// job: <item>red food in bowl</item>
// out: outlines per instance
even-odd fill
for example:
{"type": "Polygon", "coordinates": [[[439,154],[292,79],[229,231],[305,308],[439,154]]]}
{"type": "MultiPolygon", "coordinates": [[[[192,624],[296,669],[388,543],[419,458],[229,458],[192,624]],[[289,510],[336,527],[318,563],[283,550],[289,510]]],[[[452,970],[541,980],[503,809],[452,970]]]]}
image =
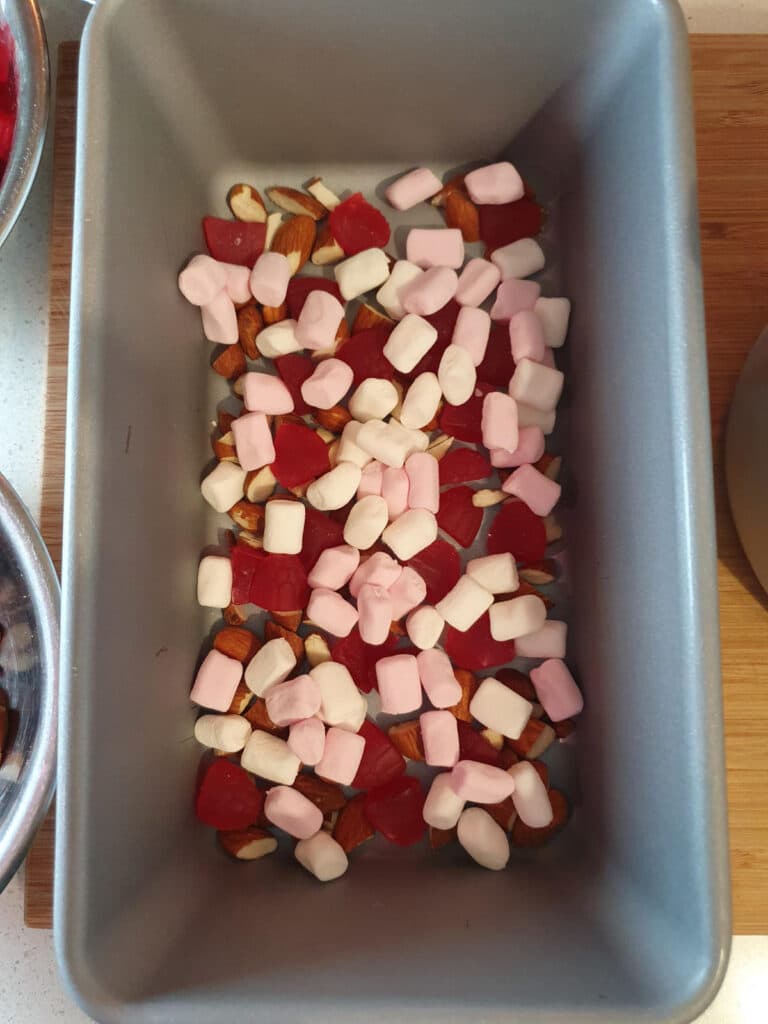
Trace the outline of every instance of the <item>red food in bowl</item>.
{"type": "Polygon", "coordinates": [[[14,45],[8,26],[0,25],[0,181],[3,178],[10,155],[16,121],[17,95],[16,78],[14,64],[14,45]]]}

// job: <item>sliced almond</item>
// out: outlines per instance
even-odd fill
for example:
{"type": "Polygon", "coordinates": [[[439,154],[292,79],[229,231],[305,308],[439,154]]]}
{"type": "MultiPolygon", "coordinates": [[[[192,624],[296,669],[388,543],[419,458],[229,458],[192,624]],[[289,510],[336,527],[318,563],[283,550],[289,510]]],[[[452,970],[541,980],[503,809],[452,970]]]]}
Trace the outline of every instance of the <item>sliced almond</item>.
{"type": "Polygon", "coordinates": [[[464,242],[471,243],[480,241],[480,233],[479,212],[477,207],[465,193],[459,190],[454,190],[446,196],[444,207],[445,220],[449,228],[460,228],[464,242]]]}
{"type": "MultiPolygon", "coordinates": [[[[251,631],[240,626],[226,626],[215,635],[213,642],[214,649],[227,656],[245,664],[251,660],[262,646],[261,641],[251,631]]],[[[243,708],[234,713],[240,713],[243,708]]],[[[250,697],[254,696],[251,691],[250,697]]]]}
{"type": "Polygon", "coordinates": [[[557,563],[552,559],[546,559],[541,562],[529,565],[519,570],[519,574],[520,578],[529,583],[535,586],[543,586],[552,583],[558,576],[557,563]]]}
{"type": "MultiPolygon", "coordinates": [[[[298,664],[303,659],[304,655],[304,642],[300,636],[295,632],[295,628],[290,628],[275,620],[278,613],[272,613],[273,619],[265,621],[264,631],[265,641],[276,639],[284,639],[289,643],[298,664]]],[[[296,613],[286,613],[292,616],[296,613]]]]}
{"type": "Polygon", "coordinates": [[[277,186],[267,189],[267,196],[275,205],[289,214],[300,215],[306,215],[317,221],[326,216],[328,212],[325,206],[313,196],[290,187],[277,186]]]}
{"type": "Polygon", "coordinates": [[[431,442],[427,449],[428,453],[438,460],[443,457],[451,447],[454,442],[454,438],[445,434],[440,434],[435,440],[431,442]]]}
{"type": "Polygon", "coordinates": [[[315,242],[316,232],[316,225],[314,219],[308,215],[304,214],[292,217],[280,226],[274,236],[271,247],[272,251],[280,253],[288,259],[292,274],[298,274],[309,258],[315,242]]]}
{"type": "Polygon", "coordinates": [[[238,535],[237,539],[239,543],[245,544],[255,549],[259,550],[263,549],[263,538],[260,536],[247,530],[241,530],[238,535]]]}
{"type": "Polygon", "coordinates": [[[212,361],[211,366],[215,373],[229,380],[233,380],[245,373],[247,368],[245,354],[238,342],[222,348],[212,361]]]}
{"type": "Polygon", "coordinates": [[[253,186],[243,183],[238,183],[231,187],[227,196],[227,203],[233,215],[237,220],[245,222],[264,223],[267,218],[265,206],[260,194],[253,186]]]}
{"type": "Polygon", "coordinates": [[[486,740],[496,751],[500,751],[504,745],[504,736],[496,731],[489,728],[484,728],[480,733],[486,740]]]}
{"type": "Polygon", "coordinates": [[[444,206],[449,195],[457,191],[465,192],[464,178],[464,174],[458,174],[445,183],[442,189],[429,200],[433,206],[440,207],[444,206]]]}
{"type": "Polygon", "coordinates": [[[329,225],[324,225],[318,232],[317,237],[312,250],[311,261],[315,266],[326,266],[335,264],[342,260],[345,255],[344,251],[333,237],[329,225]]]}
{"type": "Polygon", "coordinates": [[[494,506],[504,501],[509,496],[501,490],[485,489],[481,489],[473,493],[472,502],[473,506],[483,508],[494,506]]]}
{"type": "Polygon", "coordinates": [[[305,639],[304,644],[305,654],[310,667],[313,668],[322,663],[332,660],[331,652],[327,642],[321,634],[317,633],[312,633],[305,639]]]}
{"type": "Polygon", "coordinates": [[[212,447],[215,457],[220,461],[238,462],[235,446],[233,433],[229,431],[220,437],[213,438],[212,443],[212,447]]]}
{"type": "Polygon", "coordinates": [[[328,409],[316,409],[313,416],[320,426],[338,436],[349,421],[353,418],[346,408],[340,405],[336,405],[328,409]]]}
{"type": "Polygon", "coordinates": [[[414,719],[397,723],[388,729],[388,735],[391,742],[403,756],[412,760],[423,761],[425,757],[421,734],[419,719],[414,719]]]}
{"type": "Polygon", "coordinates": [[[228,515],[237,525],[254,534],[259,535],[263,528],[264,516],[264,509],[262,505],[251,502],[247,500],[240,500],[228,511],[228,515]]]}
{"type": "Polygon", "coordinates": [[[462,691],[462,698],[458,703],[448,709],[458,719],[470,723],[474,720],[469,708],[470,703],[476,692],[478,687],[478,683],[475,677],[470,671],[458,668],[454,668],[454,675],[460,686],[462,691]]]}
{"type": "Polygon", "coordinates": [[[390,318],[367,303],[363,303],[359,306],[352,325],[352,334],[375,327],[381,326],[394,327],[395,322],[390,318]]]}
{"type": "Polygon", "coordinates": [[[220,845],[228,854],[236,859],[249,861],[259,859],[272,853],[277,849],[277,839],[266,831],[256,828],[250,828],[242,831],[219,831],[217,835],[220,845]]]}
{"type": "Polygon", "coordinates": [[[544,521],[546,534],[546,541],[548,545],[562,538],[562,528],[553,513],[548,516],[544,517],[544,521]]]}
{"type": "Polygon", "coordinates": [[[274,492],[276,487],[277,482],[270,466],[265,466],[258,470],[250,471],[246,477],[245,488],[245,496],[248,501],[253,503],[266,501],[274,492]]]}
{"type": "Polygon", "coordinates": [[[266,222],[265,251],[271,250],[274,238],[282,222],[284,216],[280,213],[270,213],[267,217],[266,222]]]}
{"type": "Polygon", "coordinates": [[[257,337],[263,327],[263,320],[262,315],[257,306],[252,303],[239,310],[237,315],[239,338],[239,345],[242,349],[246,358],[252,360],[258,359],[260,355],[256,342],[257,337]]]}
{"type": "Polygon", "coordinates": [[[307,191],[321,204],[329,211],[332,210],[341,203],[341,199],[325,185],[320,177],[314,177],[306,186],[307,191]]]}
{"type": "Polygon", "coordinates": [[[228,625],[239,626],[245,624],[248,617],[243,607],[231,603],[223,611],[224,620],[228,625]]]}

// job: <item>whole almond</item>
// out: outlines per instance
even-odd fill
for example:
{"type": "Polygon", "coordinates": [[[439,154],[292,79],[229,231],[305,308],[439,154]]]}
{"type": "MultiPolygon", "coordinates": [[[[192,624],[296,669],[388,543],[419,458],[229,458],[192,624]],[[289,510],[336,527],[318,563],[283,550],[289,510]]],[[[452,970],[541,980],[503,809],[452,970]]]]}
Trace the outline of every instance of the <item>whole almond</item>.
{"type": "Polygon", "coordinates": [[[252,186],[243,183],[239,183],[231,187],[227,196],[227,202],[234,217],[240,221],[246,222],[265,223],[267,216],[264,203],[258,191],[252,186]]]}
{"type": "Polygon", "coordinates": [[[315,197],[290,187],[276,186],[267,189],[267,196],[276,206],[288,213],[296,215],[306,215],[317,221],[326,216],[329,211],[315,197]]]}
{"type": "Polygon", "coordinates": [[[319,425],[335,434],[340,434],[347,423],[351,421],[351,415],[345,407],[340,405],[336,405],[328,409],[316,409],[313,413],[315,419],[319,425]]]}
{"type": "Polygon", "coordinates": [[[257,337],[263,327],[263,319],[258,307],[252,303],[239,310],[237,315],[239,338],[239,344],[247,359],[254,360],[258,359],[260,355],[256,342],[257,337]]]}
{"type": "Polygon", "coordinates": [[[444,208],[445,221],[449,227],[460,229],[465,242],[470,243],[480,241],[479,211],[475,205],[468,196],[459,190],[454,190],[446,198],[444,208]]]}
{"type": "Polygon", "coordinates": [[[213,371],[228,380],[237,379],[247,370],[245,354],[238,342],[224,347],[214,358],[211,364],[213,371]]]}
{"type": "Polygon", "coordinates": [[[318,232],[311,254],[311,261],[314,265],[321,266],[333,265],[344,259],[345,252],[334,238],[328,225],[324,225],[318,232]]]}
{"type": "Polygon", "coordinates": [[[271,250],[280,253],[288,259],[292,274],[298,274],[309,258],[315,242],[316,232],[316,225],[314,219],[304,213],[290,218],[278,228],[272,241],[271,250]]]}
{"type": "Polygon", "coordinates": [[[391,742],[403,756],[412,760],[423,761],[425,757],[421,734],[419,719],[414,719],[397,723],[389,728],[388,735],[391,742]]]}
{"type": "Polygon", "coordinates": [[[250,828],[245,830],[235,831],[219,831],[216,836],[223,850],[236,859],[243,860],[256,860],[272,853],[277,849],[277,839],[268,832],[257,828],[250,828]]]}

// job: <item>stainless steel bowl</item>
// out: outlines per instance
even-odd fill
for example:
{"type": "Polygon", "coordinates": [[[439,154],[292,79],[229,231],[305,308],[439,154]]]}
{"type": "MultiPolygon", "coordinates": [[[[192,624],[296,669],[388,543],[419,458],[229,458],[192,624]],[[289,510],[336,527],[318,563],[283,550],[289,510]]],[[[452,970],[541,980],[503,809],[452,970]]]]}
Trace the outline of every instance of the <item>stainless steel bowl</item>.
{"type": "Polygon", "coordinates": [[[3,637],[0,643],[0,687],[6,692],[10,709],[10,728],[0,768],[0,891],[4,888],[20,864],[49,805],[55,776],[58,690],[59,584],[51,560],[31,516],[5,478],[0,474],[0,626],[3,637]]]}
{"type": "Polygon", "coordinates": [[[0,0],[0,20],[9,24],[15,43],[15,62],[18,84],[18,103],[16,129],[9,162],[0,185],[0,247],[11,231],[23,206],[36,174],[44,140],[47,122],[49,93],[49,62],[43,22],[36,0],[0,0]]]}

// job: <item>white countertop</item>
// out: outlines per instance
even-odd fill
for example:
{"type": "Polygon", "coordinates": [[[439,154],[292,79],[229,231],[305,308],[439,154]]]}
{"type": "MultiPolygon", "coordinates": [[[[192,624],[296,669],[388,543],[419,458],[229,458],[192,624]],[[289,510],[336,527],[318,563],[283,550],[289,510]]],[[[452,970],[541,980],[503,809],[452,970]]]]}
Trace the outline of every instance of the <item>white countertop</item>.
{"type": "MultiPolygon", "coordinates": [[[[47,327],[47,271],[44,247],[40,243],[49,233],[51,153],[50,135],[40,172],[25,214],[0,254],[0,381],[14,380],[14,415],[0,417],[0,452],[4,453],[1,468],[36,515],[40,511],[40,458],[29,454],[41,451],[44,416],[45,355],[47,327]],[[20,292],[30,296],[29,306],[20,314],[12,297],[20,292]]],[[[5,1024],[44,1024],[56,1020],[66,1024],[86,1024],[90,1019],[72,1003],[62,989],[55,966],[51,933],[23,928],[23,883],[21,871],[0,897],[0,961],[5,968],[0,979],[0,1016],[5,1024]]],[[[768,936],[736,936],[728,972],[721,993],[697,1024],[765,1024],[768,1002],[768,936]]],[[[768,0],[682,0],[690,32],[768,32],[768,0]]],[[[88,8],[74,0],[41,0],[52,58],[60,41],[79,37],[88,8]]]]}

